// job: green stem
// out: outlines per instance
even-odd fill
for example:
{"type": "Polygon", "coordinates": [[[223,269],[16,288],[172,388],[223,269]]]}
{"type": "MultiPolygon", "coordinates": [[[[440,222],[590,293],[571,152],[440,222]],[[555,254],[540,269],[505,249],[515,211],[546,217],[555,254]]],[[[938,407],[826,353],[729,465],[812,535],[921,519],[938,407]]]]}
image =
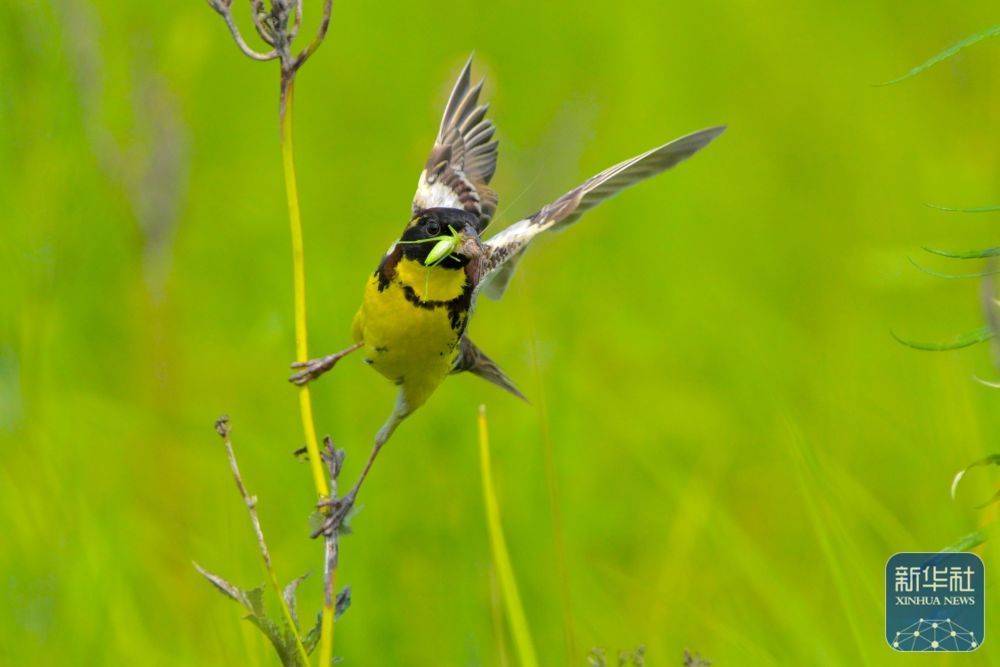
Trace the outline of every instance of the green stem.
{"type": "Polygon", "coordinates": [[[522,667],[537,667],[537,660],[530,632],[523,609],[505,540],[503,533],[491,469],[488,429],[485,406],[479,406],[478,424],[479,448],[483,490],[489,535],[493,559],[504,600],[509,624],[522,667]]]}
{"type": "MultiPolygon", "coordinates": [[[[308,341],[305,284],[304,245],[294,160],[292,125],[292,112],[294,92],[294,73],[283,75],[282,83],[280,115],[281,147],[291,234],[293,269],[296,360],[301,362],[308,361],[308,341]]],[[[320,498],[325,498],[330,494],[323,468],[314,423],[311,396],[308,386],[304,385],[299,388],[300,413],[312,475],[316,491],[320,498]]],[[[331,595],[325,595],[322,611],[319,666],[328,667],[332,662],[334,627],[334,603],[331,595]]],[[[329,589],[333,587],[336,571],[331,569],[329,589]]]]}

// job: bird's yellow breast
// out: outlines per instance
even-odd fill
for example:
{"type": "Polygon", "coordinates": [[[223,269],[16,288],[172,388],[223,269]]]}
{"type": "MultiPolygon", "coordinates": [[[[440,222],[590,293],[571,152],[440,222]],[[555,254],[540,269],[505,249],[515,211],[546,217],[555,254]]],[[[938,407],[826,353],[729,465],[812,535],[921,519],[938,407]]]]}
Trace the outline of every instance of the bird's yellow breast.
{"type": "Polygon", "coordinates": [[[383,375],[404,387],[412,402],[422,402],[451,371],[467,316],[467,309],[459,302],[467,291],[465,271],[437,267],[429,268],[403,257],[399,262],[393,277],[386,281],[376,273],[367,283],[362,304],[354,320],[353,334],[356,341],[363,341],[367,362],[383,375]]]}

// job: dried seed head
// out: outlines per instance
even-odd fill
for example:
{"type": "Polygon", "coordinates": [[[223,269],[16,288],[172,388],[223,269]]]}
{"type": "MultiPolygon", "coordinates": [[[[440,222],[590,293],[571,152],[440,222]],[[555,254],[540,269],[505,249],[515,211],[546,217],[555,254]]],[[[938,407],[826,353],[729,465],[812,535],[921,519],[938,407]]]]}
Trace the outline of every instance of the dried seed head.
{"type": "Polygon", "coordinates": [[[222,415],[215,421],[215,429],[220,436],[224,438],[228,436],[230,431],[229,420],[229,415],[222,415]]]}

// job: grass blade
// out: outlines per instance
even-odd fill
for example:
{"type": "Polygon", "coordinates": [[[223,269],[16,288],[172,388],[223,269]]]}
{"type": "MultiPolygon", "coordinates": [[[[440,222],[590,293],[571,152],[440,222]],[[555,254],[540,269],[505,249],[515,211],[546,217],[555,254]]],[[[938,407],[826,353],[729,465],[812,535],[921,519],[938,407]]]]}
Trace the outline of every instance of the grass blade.
{"type": "Polygon", "coordinates": [[[922,247],[926,252],[944,257],[956,259],[971,259],[986,258],[1000,256],[1000,247],[995,247],[978,250],[962,251],[953,251],[936,249],[927,247],[922,247]]]}
{"type": "Polygon", "coordinates": [[[987,539],[986,535],[982,530],[978,530],[964,536],[941,551],[945,552],[957,552],[970,550],[984,543],[987,539]]]}
{"type": "Polygon", "coordinates": [[[931,208],[942,211],[947,212],[976,213],[993,212],[1000,212],[1000,205],[996,205],[976,207],[951,207],[928,203],[926,205],[931,208]]]}
{"type": "Polygon", "coordinates": [[[953,479],[950,489],[951,499],[955,499],[958,485],[967,472],[972,469],[979,467],[991,465],[1000,465],[1000,454],[993,454],[970,464],[958,472],[953,479]]]}
{"type": "MultiPolygon", "coordinates": [[[[950,494],[953,500],[956,498],[957,487],[968,471],[978,467],[989,466],[996,466],[1000,465],[1000,454],[992,454],[970,464],[956,474],[953,479],[950,489],[950,494]]],[[[989,499],[975,508],[982,509],[1000,500],[1000,490],[989,499]]]]}
{"type": "Polygon", "coordinates": [[[921,265],[908,256],[908,261],[916,268],[920,271],[927,274],[938,278],[949,279],[961,279],[980,278],[1000,273],[1000,269],[994,269],[981,272],[962,274],[950,274],[939,272],[921,265]]]}
{"type": "Polygon", "coordinates": [[[1000,23],[978,33],[969,36],[927,60],[921,64],[913,68],[903,75],[894,79],[874,85],[879,86],[886,86],[902,82],[957,54],[962,50],[984,39],[995,36],[1000,35],[1000,23]]]}
{"type": "Polygon", "coordinates": [[[503,619],[503,605],[495,568],[491,567],[489,571],[491,619],[496,645],[498,667],[509,667],[510,663],[508,656],[503,619]]]}
{"type": "Polygon", "coordinates": [[[478,436],[484,501],[493,561],[496,570],[512,636],[522,667],[537,667],[537,659],[533,643],[522,605],[505,540],[500,519],[499,508],[492,477],[487,419],[485,405],[480,405],[478,417],[478,436]]]}
{"type": "Polygon", "coordinates": [[[864,606],[858,602],[859,587],[851,575],[850,564],[844,557],[844,548],[850,546],[844,534],[838,530],[836,516],[830,516],[819,491],[825,485],[819,462],[799,431],[791,421],[787,421],[788,441],[801,497],[811,522],[816,537],[825,560],[860,660],[851,662],[863,665],[871,664],[869,649],[857,611],[864,606]]]}
{"type": "Polygon", "coordinates": [[[955,350],[971,346],[990,339],[994,337],[994,333],[988,326],[978,328],[974,330],[955,337],[951,340],[939,343],[929,343],[914,341],[902,338],[894,332],[890,332],[893,337],[900,343],[918,350],[929,351],[944,351],[955,350]]]}

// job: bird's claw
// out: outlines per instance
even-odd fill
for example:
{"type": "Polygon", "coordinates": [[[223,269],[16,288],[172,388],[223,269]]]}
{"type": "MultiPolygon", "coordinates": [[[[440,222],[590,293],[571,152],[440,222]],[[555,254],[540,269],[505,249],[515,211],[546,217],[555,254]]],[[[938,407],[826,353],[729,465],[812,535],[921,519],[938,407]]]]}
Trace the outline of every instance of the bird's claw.
{"type": "Polygon", "coordinates": [[[342,497],[324,498],[317,503],[317,508],[325,513],[324,522],[312,534],[313,538],[323,535],[331,535],[340,530],[347,515],[354,506],[357,490],[353,488],[351,492],[342,497]]]}
{"type": "Polygon", "coordinates": [[[302,369],[288,378],[290,382],[299,386],[303,386],[314,380],[332,368],[336,360],[331,360],[330,357],[323,357],[301,362],[295,362],[291,364],[291,369],[302,369]]]}

